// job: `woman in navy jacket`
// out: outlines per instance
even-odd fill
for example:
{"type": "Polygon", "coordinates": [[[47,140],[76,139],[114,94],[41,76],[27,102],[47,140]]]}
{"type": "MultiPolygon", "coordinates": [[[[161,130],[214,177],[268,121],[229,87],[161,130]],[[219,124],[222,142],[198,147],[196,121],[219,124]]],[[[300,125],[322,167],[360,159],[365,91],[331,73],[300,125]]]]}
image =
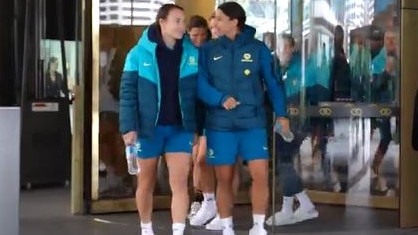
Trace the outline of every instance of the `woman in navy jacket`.
{"type": "Polygon", "coordinates": [[[266,85],[279,123],[285,133],[289,131],[289,123],[287,118],[284,93],[277,80],[270,51],[263,42],[254,39],[255,29],[245,25],[246,16],[242,7],[234,2],[227,2],[220,5],[216,11],[217,29],[221,36],[217,39],[209,42],[201,48],[199,58],[198,96],[207,104],[207,111],[205,128],[208,148],[207,163],[214,166],[217,180],[217,198],[218,210],[223,226],[223,235],[234,234],[232,220],[233,195],[232,190],[232,183],[234,172],[234,166],[237,156],[248,162],[248,167],[253,180],[251,188],[254,227],[250,231],[250,235],[257,235],[268,234],[263,226],[268,202],[268,161],[269,157],[267,144],[266,123],[266,112],[264,104],[264,85],[266,85]]]}

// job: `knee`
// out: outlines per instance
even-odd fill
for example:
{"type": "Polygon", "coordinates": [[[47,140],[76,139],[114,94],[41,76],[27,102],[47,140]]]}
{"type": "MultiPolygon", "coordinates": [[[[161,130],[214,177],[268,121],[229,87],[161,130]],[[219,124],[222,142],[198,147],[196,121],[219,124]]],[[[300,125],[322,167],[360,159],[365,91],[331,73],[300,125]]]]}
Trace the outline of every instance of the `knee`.
{"type": "Polygon", "coordinates": [[[171,177],[171,175],[169,181],[173,193],[178,192],[187,191],[188,189],[188,178],[187,173],[186,175],[180,176],[176,175],[176,177],[171,177]]]}
{"type": "Polygon", "coordinates": [[[251,173],[252,178],[253,182],[253,184],[263,184],[267,185],[268,183],[268,172],[263,169],[259,169],[261,170],[256,170],[251,173]]]}
{"type": "Polygon", "coordinates": [[[139,176],[138,174],[137,179],[137,186],[138,190],[140,188],[147,190],[150,190],[154,188],[155,182],[155,176],[151,174],[145,175],[147,174],[142,174],[139,176]]]}
{"type": "Polygon", "coordinates": [[[234,174],[232,174],[228,175],[224,174],[222,175],[217,175],[216,180],[217,178],[217,184],[221,187],[231,187],[232,185],[232,183],[234,178],[234,174]]]}

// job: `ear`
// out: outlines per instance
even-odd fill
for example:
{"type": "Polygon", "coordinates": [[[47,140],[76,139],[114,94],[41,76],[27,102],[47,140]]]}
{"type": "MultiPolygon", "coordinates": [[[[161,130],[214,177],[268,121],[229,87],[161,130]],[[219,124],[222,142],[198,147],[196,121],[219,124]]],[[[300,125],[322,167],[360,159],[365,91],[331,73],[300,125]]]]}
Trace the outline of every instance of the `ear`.
{"type": "Polygon", "coordinates": [[[232,20],[234,25],[238,28],[238,19],[234,19],[232,20]]]}
{"type": "Polygon", "coordinates": [[[165,21],[164,19],[160,18],[158,21],[159,26],[162,26],[165,21]]]}

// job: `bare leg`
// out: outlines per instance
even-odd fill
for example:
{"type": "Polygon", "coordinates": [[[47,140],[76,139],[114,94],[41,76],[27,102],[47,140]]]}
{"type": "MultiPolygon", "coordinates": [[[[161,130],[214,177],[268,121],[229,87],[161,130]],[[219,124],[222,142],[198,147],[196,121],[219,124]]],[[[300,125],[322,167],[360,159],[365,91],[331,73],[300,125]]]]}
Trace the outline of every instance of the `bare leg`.
{"type": "Polygon", "coordinates": [[[234,198],[236,198],[237,197],[240,184],[240,169],[239,164],[241,163],[236,163],[234,169],[234,175],[232,185],[234,198]]]}
{"type": "Polygon", "coordinates": [[[216,183],[215,174],[213,167],[207,165],[206,162],[206,153],[207,149],[206,142],[206,137],[200,137],[199,144],[199,149],[198,149],[196,165],[199,169],[199,173],[197,177],[199,178],[200,185],[203,193],[215,193],[215,187],[216,183]]]}
{"type": "Polygon", "coordinates": [[[136,202],[139,214],[140,219],[142,223],[147,223],[151,222],[153,206],[153,194],[156,180],[156,176],[157,166],[159,158],[155,157],[156,158],[142,159],[138,159],[138,163],[141,169],[140,173],[137,176],[136,202]]]}
{"type": "Polygon", "coordinates": [[[267,209],[269,193],[268,180],[268,160],[254,160],[248,162],[248,166],[252,178],[251,195],[251,199],[253,214],[265,215],[267,209]]]}
{"type": "Polygon", "coordinates": [[[188,177],[190,169],[191,162],[191,158],[189,154],[185,153],[167,153],[165,155],[169,172],[169,180],[172,192],[172,201],[171,205],[172,217],[173,223],[185,223],[186,218],[188,209],[189,202],[188,185],[188,177]]]}
{"type": "Polygon", "coordinates": [[[233,195],[232,183],[234,175],[234,166],[224,165],[226,166],[216,166],[215,169],[217,181],[217,201],[218,213],[220,214],[220,218],[227,218],[232,216],[232,212],[233,204],[234,200],[233,195]]]}

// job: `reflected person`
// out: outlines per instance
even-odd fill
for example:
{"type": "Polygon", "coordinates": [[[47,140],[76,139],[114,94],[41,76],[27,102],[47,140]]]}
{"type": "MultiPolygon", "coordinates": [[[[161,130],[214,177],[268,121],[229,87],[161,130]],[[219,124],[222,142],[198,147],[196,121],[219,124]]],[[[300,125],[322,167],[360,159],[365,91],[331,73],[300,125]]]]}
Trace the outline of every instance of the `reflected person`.
{"type": "Polygon", "coordinates": [[[47,67],[47,70],[45,78],[46,78],[45,82],[46,86],[46,97],[51,98],[57,98],[64,97],[64,83],[62,74],[57,71],[58,69],[59,63],[57,58],[52,56],[49,60],[47,67]]]}
{"type": "MultiPolygon", "coordinates": [[[[299,115],[290,119],[291,127],[296,137],[290,142],[286,142],[281,135],[276,133],[275,142],[276,148],[277,168],[276,172],[279,174],[279,178],[281,182],[283,194],[282,208],[266,221],[267,224],[276,226],[292,224],[315,218],[319,215],[314,205],[307,194],[304,190],[301,179],[294,167],[294,158],[299,152],[300,147],[306,135],[303,125],[299,115]],[[299,201],[300,207],[294,211],[293,208],[295,198],[299,201]]],[[[302,63],[301,54],[296,50],[294,38],[288,34],[282,35],[283,43],[283,48],[281,52],[280,68],[285,89],[286,97],[288,106],[296,108],[303,104],[300,103],[300,95],[303,90],[302,81],[302,63]]]]}
{"type": "MultiPolygon", "coordinates": [[[[372,61],[372,66],[373,64],[371,85],[372,93],[372,100],[374,103],[387,104],[393,103],[397,100],[396,96],[396,92],[398,81],[398,62],[396,42],[396,34],[391,30],[387,30],[384,34],[384,46],[376,57],[372,61]]],[[[383,159],[387,151],[392,138],[391,130],[390,117],[384,117],[380,118],[376,118],[373,122],[373,126],[376,126],[380,132],[380,141],[374,156],[372,167],[372,177],[377,179],[377,184],[374,189],[376,193],[383,194],[388,190],[385,178],[383,176],[380,171],[383,159]]]]}

